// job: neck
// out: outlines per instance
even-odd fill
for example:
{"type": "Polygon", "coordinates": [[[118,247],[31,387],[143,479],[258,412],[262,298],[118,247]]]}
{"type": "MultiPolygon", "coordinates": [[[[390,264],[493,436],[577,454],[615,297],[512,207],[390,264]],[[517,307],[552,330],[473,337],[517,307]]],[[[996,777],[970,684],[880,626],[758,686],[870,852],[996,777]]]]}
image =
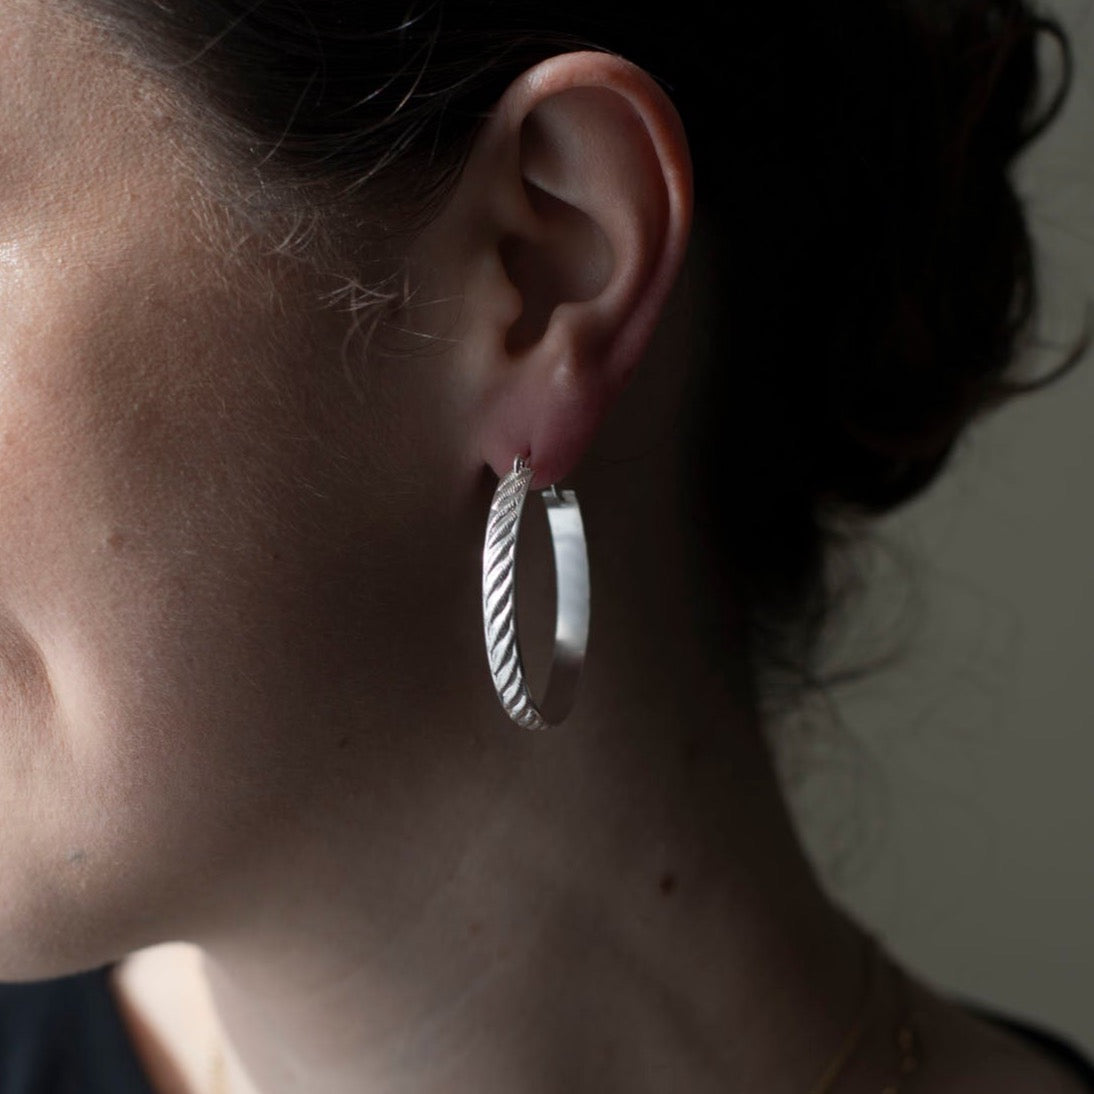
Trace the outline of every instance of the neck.
{"type": "MultiPolygon", "coordinates": [[[[793,832],[754,711],[698,647],[688,609],[693,593],[679,542],[666,529],[667,475],[641,461],[594,461],[575,487],[587,517],[594,604],[589,656],[573,715],[557,730],[532,734],[509,724],[491,689],[482,643],[477,566],[482,531],[475,523],[454,536],[447,567],[432,560],[433,584],[421,590],[423,608],[398,617],[422,622],[421,633],[394,635],[390,680],[404,679],[398,649],[411,648],[432,679],[389,688],[391,709],[371,714],[324,787],[263,851],[234,868],[230,886],[188,939],[200,945],[220,1031],[231,1047],[233,1089],[267,1094],[573,1092],[808,1090],[856,1015],[862,992],[861,934],[822,892],[793,832]]],[[[546,664],[552,623],[550,550],[537,499],[529,499],[520,555],[522,611],[534,624],[521,635],[527,665],[546,664]]]]}
{"type": "MultiPolygon", "coordinates": [[[[304,840],[241,876],[231,914],[195,941],[201,946],[222,1032],[255,1088],[263,1094],[337,1094],[352,1090],[439,1092],[623,1091],[783,1089],[774,1077],[795,1075],[806,1090],[859,1006],[860,973],[856,933],[820,891],[796,841],[757,725],[712,678],[702,674],[666,605],[684,602],[667,585],[645,605],[652,625],[640,627],[627,588],[658,588],[653,581],[629,585],[627,567],[601,566],[599,630],[575,714],[554,734],[522,733],[491,714],[486,734],[451,724],[430,737],[466,742],[423,765],[416,792],[380,826],[368,814],[316,816],[304,840]]],[[[237,1069],[233,1088],[247,1090],[237,1069]]]]}

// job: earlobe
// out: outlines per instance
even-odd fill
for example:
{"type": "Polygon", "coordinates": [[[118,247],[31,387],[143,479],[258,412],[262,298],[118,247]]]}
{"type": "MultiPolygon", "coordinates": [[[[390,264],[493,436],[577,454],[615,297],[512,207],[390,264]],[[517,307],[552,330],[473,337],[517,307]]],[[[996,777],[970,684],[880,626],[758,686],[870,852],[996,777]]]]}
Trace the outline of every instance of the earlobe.
{"type": "Polygon", "coordinates": [[[613,403],[642,357],[683,260],[692,217],[690,161],[682,125],[672,103],[648,74],[613,54],[578,52],[552,57],[522,75],[510,86],[479,136],[460,181],[452,215],[477,222],[452,226],[469,250],[464,268],[476,272],[464,295],[479,321],[468,324],[465,351],[473,355],[484,383],[478,437],[481,455],[501,478],[520,453],[537,471],[531,489],[540,489],[567,476],[580,461],[613,403]]]}

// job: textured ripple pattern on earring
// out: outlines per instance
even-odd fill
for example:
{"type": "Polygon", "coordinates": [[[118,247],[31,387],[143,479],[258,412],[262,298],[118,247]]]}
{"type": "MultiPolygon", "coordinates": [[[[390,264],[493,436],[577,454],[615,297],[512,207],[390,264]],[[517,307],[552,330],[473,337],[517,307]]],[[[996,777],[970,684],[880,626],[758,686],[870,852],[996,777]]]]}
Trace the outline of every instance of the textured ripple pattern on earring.
{"type": "Polygon", "coordinates": [[[539,492],[546,508],[552,540],[557,592],[557,611],[554,650],[544,701],[537,709],[528,688],[518,643],[516,604],[516,551],[522,512],[534,470],[518,455],[510,472],[500,480],[491,505],[483,553],[483,610],[486,647],[493,680],[500,702],[513,721],[525,728],[542,729],[561,724],[572,708],[585,656],[590,614],[589,572],[584,527],[575,492],[553,486],[539,492]]]}

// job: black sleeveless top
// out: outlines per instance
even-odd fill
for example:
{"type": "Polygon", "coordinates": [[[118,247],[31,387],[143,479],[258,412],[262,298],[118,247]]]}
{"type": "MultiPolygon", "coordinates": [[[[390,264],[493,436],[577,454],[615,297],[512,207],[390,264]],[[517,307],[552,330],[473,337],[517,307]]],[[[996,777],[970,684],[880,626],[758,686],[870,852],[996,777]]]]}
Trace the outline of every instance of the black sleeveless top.
{"type": "MultiPolygon", "coordinates": [[[[144,1072],[124,1024],[109,982],[110,964],[89,971],[55,979],[18,983],[0,983],[0,1094],[156,1094],[144,1072]]],[[[963,1000],[959,1003],[978,1017],[1026,1040],[1034,1049],[1056,1060],[1094,1091],[1094,1064],[1065,1039],[1035,1024],[995,1012],[978,1004],[963,1000]]]]}

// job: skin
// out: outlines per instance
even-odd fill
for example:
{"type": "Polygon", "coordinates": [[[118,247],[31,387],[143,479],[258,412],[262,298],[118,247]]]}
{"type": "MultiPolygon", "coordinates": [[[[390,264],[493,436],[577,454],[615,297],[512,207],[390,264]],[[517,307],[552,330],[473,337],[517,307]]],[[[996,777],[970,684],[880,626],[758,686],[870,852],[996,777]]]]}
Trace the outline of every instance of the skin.
{"type": "MultiPolygon", "coordinates": [[[[253,1094],[787,1091],[808,1090],[859,1011],[862,991],[862,933],[820,887],[790,825],[748,689],[712,667],[688,608],[704,586],[683,545],[672,424],[701,300],[701,238],[693,237],[689,153],[676,111],[648,76],[617,58],[585,53],[551,59],[514,82],[481,134],[451,200],[405,255],[418,293],[401,320],[419,336],[355,362],[357,396],[348,395],[341,354],[347,315],[316,306],[324,278],[231,236],[210,210],[180,110],[86,31],[32,0],[9,0],[0,11],[0,525],[1,825],[0,979],[39,979],[118,960],[111,986],[158,1091],[205,1091],[211,1046],[226,1046],[229,1090],[253,1094]],[[493,487],[520,451],[538,468],[533,490],[566,478],[585,510],[594,600],[589,657],[576,711],[556,733],[517,732],[499,706],[485,665],[480,596],[482,534],[493,487]]],[[[1075,1090],[1041,1058],[968,1018],[916,980],[934,1090],[1075,1090]]],[[[542,512],[530,502],[521,547],[522,642],[534,684],[550,653],[551,562],[542,512]]],[[[886,977],[841,1090],[876,1091],[891,1073],[898,981],[886,977]]]]}

